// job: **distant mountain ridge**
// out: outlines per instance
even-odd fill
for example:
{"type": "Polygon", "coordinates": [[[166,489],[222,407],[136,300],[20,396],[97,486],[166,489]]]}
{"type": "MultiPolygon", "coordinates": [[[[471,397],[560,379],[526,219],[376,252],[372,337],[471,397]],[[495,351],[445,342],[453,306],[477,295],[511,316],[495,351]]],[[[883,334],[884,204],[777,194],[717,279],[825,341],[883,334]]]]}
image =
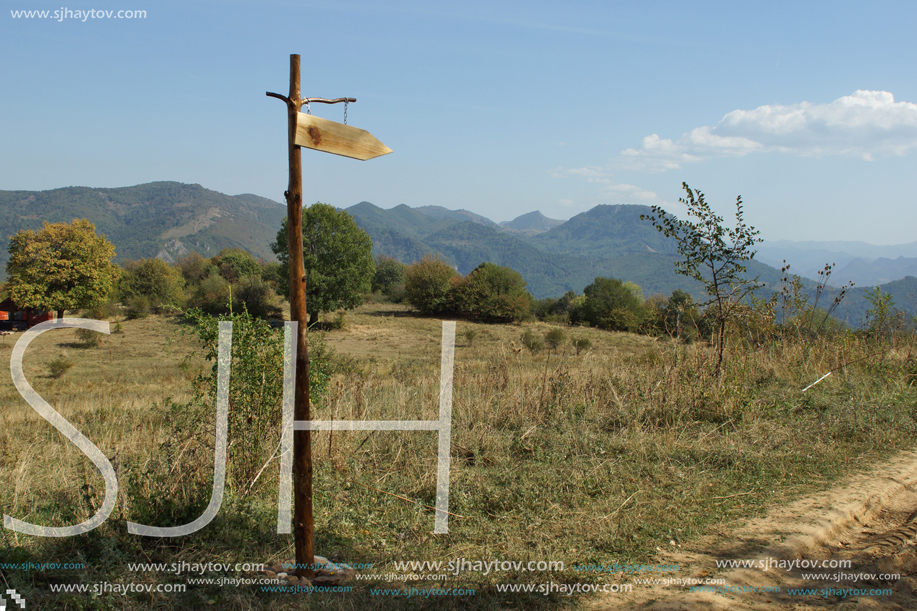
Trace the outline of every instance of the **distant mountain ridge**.
{"type": "Polygon", "coordinates": [[[508,230],[533,234],[542,233],[566,222],[562,220],[545,217],[540,211],[534,211],[517,217],[511,221],[505,221],[498,224],[508,230]]]}
{"type": "MultiPolygon", "coordinates": [[[[569,291],[580,292],[597,277],[613,277],[634,282],[642,287],[645,295],[661,293],[667,295],[678,287],[700,296],[702,285],[676,274],[672,262],[678,258],[676,242],[656,230],[651,223],[640,219],[640,215],[651,212],[649,207],[628,205],[598,206],[546,231],[535,234],[509,231],[496,225],[458,219],[450,222],[447,215],[428,216],[416,209],[401,205],[386,211],[366,201],[361,203],[346,209],[374,241],[374,254],[391,256],[407,264],[419,260],[426,254],[438,254],[464,275],[485,261],[510,267],[523,275],[534,298],[557,297],[569,291]]],[[[764,282],[775,286],[779,281],[780,271],[754,261],[749,264],[749,274],[760,274],[764,282]]]]}
{"type": "Polygon", "coordinates": [[[830,285],[841,286],[853,280],[857,286],[872,286],[917,275],[917,241],[899,245],[876,245],[855,241],[799,241],[778,240],[765,242],[757,246],[759,260],[780,268],[785,260],[791,265],[791,272],[815,280],[826,264],[835,264],[830,279],[830,285]]]}
{"type": "Polygon", "coordinates": [[[436,219],[449,219],[461,221],[468,221],[487,226],[494,226],[498,225],[494,221],[482,216],[463,209],[455,210],[448,209],[441,206],[428,205],[418,207],[413,209],[436,219]]]}
{"type": "MultiPolygon", "coordinates": [[[[195,249],[205,256],[211,256],[228,247],[242,248],[263,259],[275,260],[268,244],[275,239],[286,210],[285,205],[251,194],[229,196],[200,186],[173,182],[155,182],[131,187],[113,188],[70,187],[44,191],[0,191],[0,236],[6,239],[23,229],[40,229],[44,221],[69,223],[76,218],[86,218],[96,226],[97,233],[102,234],[116,246],[116,261],[142,258],[159,257],[169,261],[195,249]]],[[[0,252],[0,271],[5,278],[5,267],[9,256],[5,243],[0,252]]]]}
{"type": "MultiPolygon", "coordinates": [[[[437,206],[412,208],[402,204],[386,211],[366,201],[346,209],[373,240],[374,254],[386,254],[408,264],[428,254],[441,256],[464,275],[486,260],[518,270],[535,298],[558,297],[571,290],[579,293],[598,276],[613,277],[641,285],[644,295],[669,294],[677,288],[701,297],[703,286],[675,273],[673,264],[678,258],[676,243],[639,218],[651,208],[633,205],[598,206],[564,222],[546,218],[537,211],[500,225],[466,210],[453,211],[437,206]]],[[[157,257],[170,261],[193,249],[208,257],[227,247],[239,247],[267,260],[275,259],[270,247],[286,214],[286,205],[251,194],[228,196],[195,184],[159,182],[113,189],[74,187],[44,191],[0,191],[0,235],[8,237],[23,229],[39,229],[43,222],[69,222],[75,218],[88,218],[116,246],[117,260],[157,257]]],[[[841,276],[859,274],[857,284],[835,313],[854,326],[861,322],[868,306],[864,290],[878,284],[895,297],[895,304],[909,312],[917,312],[917,258],[905,256],[915,244],[896,247],[877,247],[861,243],[841,244],[855,253],[897,253],[896,258],[855,256],[836,267],[831,283],[841,276]]],[[[834,252],[823,248],[824,243],[762,243],[755,259],[748,262],[748,274],[764,283],[763,297],[780,289],[780,272],[767,258],[789,252],[808,255],[804,263],[789,258],[794,274],[809,263],[819,270],[834,252]]],[[[4,275],[8,250],[0,248],[0,274],[4,275]]],[[[819,305],[828,308],[835,291],[829,288],[819,305]]],[[[806,289],[811,293],[815,283],[805,280],[806,289]]]]}

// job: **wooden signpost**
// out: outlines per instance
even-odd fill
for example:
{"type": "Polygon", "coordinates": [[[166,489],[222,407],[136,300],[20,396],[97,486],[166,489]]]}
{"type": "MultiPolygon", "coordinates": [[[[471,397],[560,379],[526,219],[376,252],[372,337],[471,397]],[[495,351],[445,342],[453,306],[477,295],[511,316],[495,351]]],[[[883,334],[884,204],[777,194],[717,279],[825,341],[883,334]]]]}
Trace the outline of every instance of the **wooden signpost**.
{"type": "Polygon", "coordinates": [[[296,131],[295,144],[299,146],[361,160],[367,160],[393,152],[367,131],[307,114],[298,113],[296,131]]]}
{"type": "MultiPolygon", "coordinates": [[[[267,92],[266,96],[280,99],[287,104],[288,121],[289,185],[285,195],[288,212],[288,239],[291,317],[297,324],[295,375],[294,421],[311,421],[307,325],[306,282],[303,257],[302,220],[302,179],[301,146],[321,151],[364,160],[393,152],[366,131],[301,113],[301,107],[312,102],[329,104],[356,102],[353,98],[300,98],[300,56],[294,53],[290,58],[290,87],[288,96],[267,92]]],[[[311,431],[296,429],[293,434],[293,486],[294,502],[293,521],[296,570],[297,576],[312,579],[314,575],[314,534],[311,441],[311,431]]]]}

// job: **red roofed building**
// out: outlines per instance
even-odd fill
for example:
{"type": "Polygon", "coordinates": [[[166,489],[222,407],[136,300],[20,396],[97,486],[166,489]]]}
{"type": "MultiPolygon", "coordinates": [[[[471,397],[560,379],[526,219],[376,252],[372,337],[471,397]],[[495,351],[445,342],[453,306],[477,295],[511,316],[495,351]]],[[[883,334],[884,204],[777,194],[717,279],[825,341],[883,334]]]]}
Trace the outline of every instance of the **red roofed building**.
{"type": "Polygon", "coordinates": [[[55,316],[53,312],[36,310],[25,308],[21,308],[14,304],[10,298],[0,302],[0,331],[26,330],[39,323],[50,320],[54,320],[55,316]]]}

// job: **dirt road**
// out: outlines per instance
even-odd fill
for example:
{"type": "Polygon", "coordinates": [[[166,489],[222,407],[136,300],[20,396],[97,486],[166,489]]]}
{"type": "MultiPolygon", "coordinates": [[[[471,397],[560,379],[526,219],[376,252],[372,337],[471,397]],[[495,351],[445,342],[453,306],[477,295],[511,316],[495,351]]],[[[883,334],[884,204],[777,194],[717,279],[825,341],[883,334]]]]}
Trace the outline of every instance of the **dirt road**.
{"type": "Polygon", "coordinates": [[[788,506],[774,509],[764,518],[753,520],[725,537],[721,534],[677,549],[661,551],[657,563],[680,566],[677,573],[639,574],[635,578],[680,579],[680,585],[633,585],[633,591],[604,595],[584,604],[589,611],[633,610],[707,610],[754,611],[846,609],[917,609],[917,457],[914,452],[906,452],[832,489],[800,500],[788,506]],[[728,568],[728,561],[753,563],[751,568],[728,568]]]}

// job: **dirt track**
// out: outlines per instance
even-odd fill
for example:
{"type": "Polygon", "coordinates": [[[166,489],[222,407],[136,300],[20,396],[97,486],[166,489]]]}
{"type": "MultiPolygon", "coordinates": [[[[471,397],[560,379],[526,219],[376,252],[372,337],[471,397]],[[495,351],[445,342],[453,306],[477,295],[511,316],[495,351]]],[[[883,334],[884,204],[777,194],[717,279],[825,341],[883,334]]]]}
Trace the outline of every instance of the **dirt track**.
{"type": "Polygon", "coordinates": [[[684,585],[635,585],[632,592],[601,596],[583,606],[591,611],[626,609],[653,610],[821,610],[829,608],[886,609],[917,609],[917,516],[917,453],[907,451],[829,491],[816,494],[770,512],[766,517],[751,521],[734,532],[724,545],[723,538],[700,541],[676,551],[662,550],[658,564],[679,564],[680,573],[636,575],[637,578],[672,577],[683,579],[725,579],[709,591],[692,591],[684,585]],[[850,561],[849,568],[778,568],[790,561],[850,561]],[[759,568],[717,568],[716,560],[749,560],[778,566],[765,571],[759,568]],[[900,579],[863,578],[863,575],[900,574],[900,579]],[[871,595],[866,592],[891,588],[891,594],[871,595]],[[790,589],[812,589],[812,593],[790,593],[790,589]],[[813,578],[812,573],[824,574],[821,578],[813,578]]]}

